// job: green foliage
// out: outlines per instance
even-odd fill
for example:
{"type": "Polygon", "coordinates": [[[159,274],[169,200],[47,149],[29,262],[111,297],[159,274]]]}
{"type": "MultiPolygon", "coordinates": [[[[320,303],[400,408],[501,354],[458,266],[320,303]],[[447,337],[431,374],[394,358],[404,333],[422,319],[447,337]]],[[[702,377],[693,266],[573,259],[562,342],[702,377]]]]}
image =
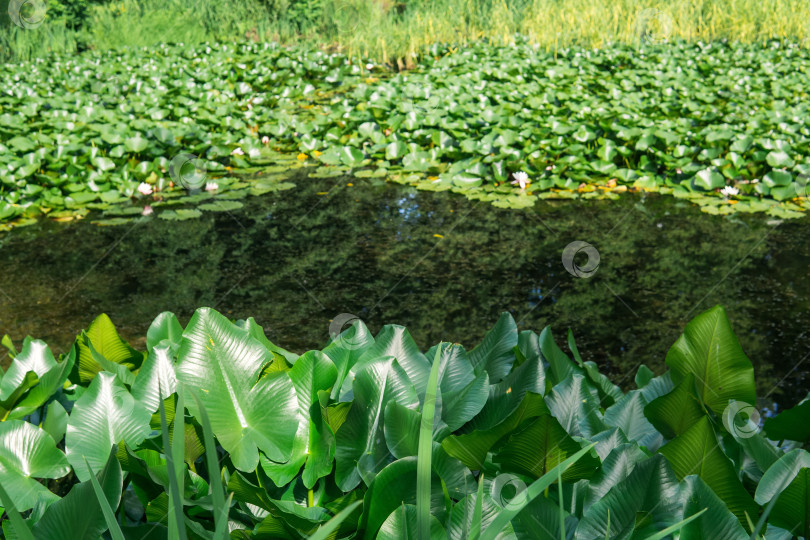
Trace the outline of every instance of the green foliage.
{"type": "MultiPolygon", "coordinates": [[[[28,338],[0,382],[5,395],[19,395],[57,368],[71,377],[33,408],[43,427],[33,424],[31,413],[0,422],[0,499],[10,518],[2,523],[5,536],[82,539],[142,537],[147,528],[160,538],[261,538],[500,538],[612,538],[653,539],[748,538],[767,525],[767,535],[808,537],[810,459],[801,429],[795,442],[780,445],[757,432],[739,431],[715,397],[730,381],[727,408],[747,396],[747,368],[722,308],[714,307],[691,321],[668,355],[676,384],[639,370],[639,388],[625,394],[612,388],[593,367],[571,359],[554,343],[549,330],[519,332],[507,313],[469,355],[462,346],[439,344],[423,354],[404,327],[389,325],[373,338],[359,322],[319,350],[298,356],[271,343],[253,319],[235,324],[210,308],[200,308],[184,329],[172,314],[160,314],[148,331],[146,359],[122,340],[106,316],[99,317],[63,358],[53,359],[44,343],[28,338]],[[75,354],[83,355],[82,369],[68,370],[75,354]],[[57,480],[59,495],[36,480],[57,480]],[[94,364],[112,369],[86,369],[94,364]]],[[[801,425],[795,409],[786,411],[770,424],[773,432],[790,437],[789,425],[801,425]]],[[[570,334],[570,350],[578,350],[570,334]]]]}
{"type": "MultiPolygon", "coordinates": [[[[763,212],[780,217],[797,217],[810,205],[805,179],[810,172],[810,142],[799,120],[805,114],[799,74],[810,53],[794,45],[674,44],[658,49],[618,45],[595,51],[561,50],[556,53],[537,51],[521,37],[513,47],[480,42],[448,54],[447,46],[436,46],[423,70],[400,74],[315,50],[262,43],[195,45],[202,24],[187,21],[210,13],[202,6],[179,5],[166,30],[185,45],[142,44],[126,15],[104,15],[103,35],[127,34],[134,42],[151,48],[86,54],[12,66],[13,81],[0,106],[21,114],[0,114],[0,123],[7,134],[0,146],[0,221],[25,223],[42,214],[64,221],[99,209],[123,222],[139,219],[146,203],[162,219],[181,220],[240,207],[238,199],[289,187],[278,173],[314,164],[330,175],[348,171],[359,177],[377,176],[430,191],[449,190],[500,206],[532,206],[539,198],[614,197],[625,191],[656,191],[697,203],[708,213],[763,212]],[[175,156],[198,155],[190,161],[204,171],[203,191],[188,192],[175,156]],[[707,68],[706,58],[750,79],[748,89],[730,83],[727,75],[707,68]],[[532,180],[525,190],[509,181],[521,169],[532,180]],[[486,78],[487,98],[465,81],[486,78]],[[272,165],[267,176],[244,179],[272,165]],[[779,66],[772,72],[758,69],[764,62],[779,66]],[[735,196],[718,192],[727,187],[739,190],[735,196]],[[742,99],[751,107],[744,112],[737,105],[742,99]],[[618,121],[631,109],[636,116],[618,121]],[[175,208],[183,202],[198,208],[175,208]],[[661,98],[661,85],[671,89],[661,98]]],[[[228,14],[237,24],[253,19],[249,11],[228,14]]],[[[222,21],[215,9],[210,24],[222,21]]]]}

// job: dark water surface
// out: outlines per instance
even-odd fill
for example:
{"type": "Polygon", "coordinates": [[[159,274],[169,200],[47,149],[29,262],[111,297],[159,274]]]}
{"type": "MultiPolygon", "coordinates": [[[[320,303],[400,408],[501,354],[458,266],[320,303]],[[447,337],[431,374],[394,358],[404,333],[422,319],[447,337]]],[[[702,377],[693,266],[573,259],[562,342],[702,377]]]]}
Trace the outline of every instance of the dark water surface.
{"type": "Polygon", "coordinates": [[[503,310],[513,313],[520,329],[540,330],[549,323],[562,348],[568,328],[572,328],[584,360],[593,360],[622,387],[631,389],[637,365],[644,363],[660,374],[666,353],[692,317],[717,304],[723,304],[746,353],[755,365],[762,408],[774,399],[783,407],[792,406],[807,394],[810,368],[810,218],[776,223],[761,215],[727,219],[708,215],[673,198],[626,196],[617,201],[540,202],[533,210],[504,210],[448,193],[421,192],[406,187],[359,179],[314,179],[301,175],[293,179],[298,188],[245,200],[245,208],[229,213],[205,213],[201,219],[178,222],[149,218],[135,224],[99,227],[86,221],[69,224],[48,222],[0,234],[0,334],[9,333],[18,345],[26,334],[46,340],[57,354],[69,347],[78,332],[103,311],[110,316],[124,338],[143,350],[146,329],[159,312],[170,309],[185,324],[196,307],[212,306],[234,319],[254,316],[272,341],[297,353],[326,344],[331,320],[340,313],[357,314],[375,334],[384,323],[405,324],[423,350],[443,339],[475,346],[503,310]],[[560,258],[566,245],[579,239],[597,248],[602,262],[592,278],[576,278],[565,270],[560,258]]]}

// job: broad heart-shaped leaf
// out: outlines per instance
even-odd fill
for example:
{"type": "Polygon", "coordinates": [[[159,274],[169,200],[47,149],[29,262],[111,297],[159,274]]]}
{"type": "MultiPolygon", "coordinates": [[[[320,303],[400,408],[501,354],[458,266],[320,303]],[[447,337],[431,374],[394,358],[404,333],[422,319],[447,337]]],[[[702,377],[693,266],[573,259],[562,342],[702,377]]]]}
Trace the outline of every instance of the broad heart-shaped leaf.
{"type": "Polygon", "coordinates": [[[424,396],[430,371],[431,364],[415,343],[405,327],[397,325],[384,325],[375,339],[375,343],[368,348],[349,372],[355,375],[371,363],[385,357],[394,357],[401,368],[405,371],[421,400],[424,396]]]}
{"type": "MultiPolygon", "coordinates": [[[[393,401],[389,401],[386,407],[384,420],[386,443],[392,455],[397,459],[418,455],[418,444],[421,421],[421,414],[417,411],[393,401]]],[[[455,499],[459,499],[475,488],[476,484],[469,469],[459,460],[448,455],[439,442],[450,433],[446,425],[434,428],[431,457],[432,471],[441,478],[450,496],[455,499]]]]}
{"type": "Polygon", "coordinates": [[[758,511],[758,506],[742,485],[736,474],[732,463],[723,452],[716,435],[709,422],[709,418],[704,416],[688,430],[662,447],[659,452],[666,457],[679,479],[694,474],[698,475],[731,510],[744,526],[746,522],[745,512],[755,521],[758,511]]]}
{"type": "Polygon", "coordinates": [[[546,397],[546,401],[552,413],[567,433],[585,438],[589,438],[602,431],[606,428],[599,407],[600,403],[598,393],[594,385],[587,378],[580,374],[575,373],[555,386],[550,394],[546,397]]]}
{"type": "Polygon", "coordinates": [[[547,378],[551,386],[558,384],[568,378],[573,372],[582,373],[581,368],[572,362],[568,356],[557,346],[553,338],[550,327],[548,325],[540,334],[538,339],[543,359],[549,364],[548,374],[547,378]]]}
{"type": "Polygon", "coordinates": [[[356,376],[353,382],[354,401],[345,420],[336,433],[335,470],[335,481],[342,491],[350,491],[360,483],[361,479],[370,485],[376,473],[383,469],[390,460],[390,454],[386,445],[384,433],[384,413],[387,403],[392,400],[411,408],[416,408],[419,403],[415,389],[404,370],[392,356],[367,364],[356,376]]]}
{"type": "MultiPolygon", "coordinates": [[[[0,402],[6,402],[23,383],[28,372],[34,372],[39,379],[47,372],[58,366],[50,350],[44,341],[38,340],[26,339],[20,353],[15,357],[7,371],[0,381],[0,402]]],[[[23,392],[29,389],[25,388],[23,392]]]]}
{"type": "Polygon", "coordinates": [[[237,321],[236,325],[247,330],[249,334],[257,340],[274,354],[274,358],[277,355],[282,357],[287,363],[292,364],[296,361],[299,355],[286,350],[274,344],[268,340],[261,325],[258,324],[253,317],[249,317],[246,321],[237,321]]]}
{"type": "Polygon", "coordinates": [[[577,526],[577,519],[565,510],[561,510],[552,500],[540,495],[530,502],[511,522],[515,535],[519,538],[530,538],[540,540],[561,540],[561,530],[560,517],[562,516],[565,524],[566,538],[572,539],[577,526]]]}
{"type": "Polygon", "coordinates": [[[131,392],[134,398],[139,401],[150,414],[155,412],[158,408],[160,400],[165,399],[174,393],[176,389],[177,381],[174,369],[174,362],[172,349],[176,346],[167,338],[159,344],[152,346],[131,387],[131,392]]]}
{"type": "Polygon", "coordinates": [[[120,338],[110,318],[105,314],[100,314],[91,324],[87,331],[78,336],[76,344],[77,350],[77,359],[70,376],[72,381],[84,384],[89,383],[97,373],[105,369],[94,356],[87,342],[89,341],[96,353],[109,362],[122,365],[130,371],[134,371],[140,368],[144,358],[144,354],[135,350],[120,338]]]}
{"type": "MultiPolygon", "coordinates": [[[[400,507],[391,513],[382,525],[376,538],[378,540],[410,540],[417,537],[417,515],[416,506],[403,503],[400,507]]],[[[430,518],[430,536],[427,540],[446,540],[447,534],[438,519],[431,515],[430,518]]]]}
{"type": "Polygon", "coordinates": [[[285,463],[275,463],[261,456],[261,463],[264,470],[276,485],[286,485],[297,475],[302,465],[305,465],[303,479],[305,487],[311,489],[319,479],[331,472],[334,453],[334,435],[322,416],[317,392],[331,389],[337,377],[337,370],[329,357],[319,351],[309,351],[297,359],[295,363],[288,373],[294,385],[299,404],[298,410],[299,424],[290,460],[285,463]]]}
{"type": "Polygon", "coordinates": [[[531,419],[548,413],[548,409],[543,399],[542,395],[534,393],[524,393],[524,399],[519,403],[517,408],[513,410],[500,422],[488,429],[477,429],[469,433],[448,436],[442,441],[442,445],[449,455],[461,460],[466,466],[473,470],[483,469],[486,455],[497,442],[531,419]]]}
{"type": "Polygon", "coordinates": [[[594,476],[588,481],[586,494],[584,500],[584,511],[595,503],[602,499],[616,484],[624,480],[632,471],[638,463],[646,460],[649,456],[642,451],[636,443],[623,443],[612,450],[607,456],[594,476]]]}
{"type": "MultiPolygon", "coordinates": [[[[0,419],[21,419],[33,412],[45,403],[66,381],[75,361],[75,352],[72,348],[69,353],[63,357],[62,361],[54,364],[43,374],[38,374],[38,382],[29,370],[25,378],[25,382],[16,389],[6,401],[0,401],[0,419]]],[[[11,374],[18,360],[22,360],[21,365],[24,370],[27,359],[22,357],[30,340],[26,340],[21,353],[16,356],[4,380],[11,374]]],[[[39,348],[33,344],[39,340],[31,340],[32,355],[40,354],[33,349],[39,348]]],[[[47,357],[51,353],[45,348],[43,354],[47,357]]],[[[45,366],[38,366],[39,370],[45,366]]]]}
{"type": "Polygon", "coordinates": [[[768,522],[780,527],[789,530],[795,535],[810,539],[810,453],[802,449],[795,449],[784,455],[764,473],[756,490],[755,499],[757,503],[764,505],[770,502],[774,497],[779,496],[771,511],[768,522]]]}
{"type": "Polygon", "coordinates": [[[546,387],[541,358],[532,358],[525,361],[511,371],[504,380],[489,387],[489,396],[481,412],[463,427],[463,432],[468,433],[474,430],[490,430],[502,422],[518,408],[527,392],[544,395],[546,387]]]}
{"type": "Polygon", "coordinates": [[[678,501],[679,487],[675,475],[666,460],[661,455],[656,455],[646,460],[638,463],[627,478],[613,486],[606,496],[591,506],[585,513],[577,528],[575,539],[580,540],[609,539],[645,538],[680,520],[680,505],[678,501]]]}
{"type": "Polygon", "coordinates": [[[371,347],[375,342],[374,338],[366,326],[360,319],[355,319],[351,326],[344,330],[322,350],[332,360],[338,371],[337,379],[332,392],[332,399],[350,400],[352,388],[352,378],[349,373],[370,346],[371,347]]]}
{"type": "Polygon", "coordinates": [[[776,441],[789,440],[798,441],[804,444],[810,441],[810,400],[810,393],[807,397],[794,407],[783,411],[775,417],[766,419],[764,425],[764,430],[769,439],[776,441]]]}
{"type": "Polygon", "coordinates": [[[486,371],[492,384],[499,382],[509,373],[515,360],[513,349],[518,343],[517,326],[511,314],[503,312],[494,327],[487,332],[482,342],[469,352],[469,359],[475,369],[476,375],[486,371]]]}
{"type": "MultiPolygon", "coordinates": [[[[253,471],[259,463],[259,449],[272,461],[283,462],[290,458],[297,429],[299,404],[296,391],[287,371],[273,372],[258,378],[272,354],[246,331],[236,326],[211,308],[200,308],[194,313],[185,330],[175,369],[177,380],[195,393],[208,413],[213,431],[223,448],[228,451],[235,468],[244,471],[253,471]]],[[[193,416],[199,417],[196,401],[191,401],[186,405],[193,416]]]]}
{"type": "MultiPolygon", "coordinates": [[[[735,516],[699,476],[689,475],[681,482],[681,499],[683,503],[683,518],[687,518],[706,508],[706,512],[694,520],[686,524],[680,531],[680,540],[722,539],[727,540],[746,540],[750,537],[735,516]]],[[[753,521],[755,516],[751,516],[753,521]]]]}
{"type": "MultiPolygon", "coordinates": [[[[538,478],[581,450],[582,446],[569,436],[557,420],[547,408],[535,418],[516,429],[506,440],[498,445],[492,462],[500,464],[503,470],[516,472],[538,478]]],[[[600,463],[594,449],[563,472],[561,477],[568,482],[591,477],[600,463]]],[[[545,404],[537,404],[541,409],[545,404]]]]}
{"type": "Polygon", "coordinates": [[[618,427],[622,430],[629,440],[632,440],[654,452],[663,442],[663,437],[645,417],[644,410],[647,403],[640,391],[636,390],[628,393],[605,411],[604,418],[605,425],[618,427]]]}
{"type": "MultiPolygon", "coordinates": [[[[453,506],[447,531],[447,538],[451,540],[470,540],[472,530],[475,526],[476,506],[479,501],[478,494],[474,493],[466,497],[453,506]]],[[[489,496],[489,490],[485,490],[480,496],[480,531],[488,529],[496,517],[503,509],[489,496]]],[[[506,540],[515,537],[512,525],[508,524],[501,532],[499,539],[506,540]]]]}
{"type": "MultiPolygon", "coordinates": [[[[448,425],[451,431],[458,429],[478,414],[486,403],[489,392],[489,377],[485,371],[477,375],[462,345],[448,345],[442,356],[442,362],[439,375],[441,393],[436,405],[440,412],[436,414],[448,425]]],[[[436,345],[426,352],[427,359],[434,358],[436,350],[436,345]]]]}
{"type": "MultiPolygon", "coordinates": [[[[45,431],[27,422],[20,420],[10,420],[0,423],[0,484],[14,501],[16,509],[22,512],[30,509],[40,500],[47,504],[60,499],[33,478],[61,478],[70,472],[69,464],[64,454],[58,449],[52,437],[45,431]]],[[[0,502],[0,506],[7,506],[0,502]]]]}
{"type": "Polygon", "coordinates": [[[695,391],[695,379],[693,373],[687,373],[672,391],[656,398],[644,407],[644,416],[666,437],[671,439],[687,430],[705,415],[695,391]]]}
{"type": "Polygon", "coordinates": [[[123,440],[132,445],[138,445],[150,432],[150,413],[130,395],[120,380],[113,373],[99,372],[88,388],[76,402],[69,416],[66,435],[66,455],[78,478],[84,482],[90,477],[84,459],[86,458],[92,468],[99,471],[107,461],[110,448],[123,440]]]}
{"type": "Polygon", "coordinates": [[[166,311],[159,314],[153,321],[147,331],[146,343],[148,352],[151,352],[153,348],[166,339],[171,345],[172,352],[176,353],[181,343],[183,329],[174,313],[166,311]]]}
{"type": "MultiPolygon", "coordinates": [[[[388,465],[377,474],[364,497],[364,509],[360,525],[360,529],[365,531],[364,539],[373,539],[381,526],[392,512],[403,504],[416,504],[416,485],[417,457],[408,457],[393,462],[388,465]]],[[[430,505],[432,513],[441,523],[446,515],[444,497],[441,482],[434,476],[431,483],[430,505]]]]}
{"type": "Polygon", "coordinates": [[[705,404],[717,414],[722,415],[730,400],[742,401],[751,404],[756,404],[754,373],[753,366],[745,354],[732,330],[724,309],[720,306],[715,306],[691,320],[682,334],[668,352],[666,360],[672,371],[673,382],[677,384],[689,373],[694,374],[698,395],[705,404]]]}
{"type": "MultiPolygon", "coordinates": [[[[108,528],[100,505],[88,476],[88,480],[73,486],[67,495],[50,506],[33,528],[33,532],[36,538],[44,538],[56,540],[97,540],[108,528]]],[[[102,462],[102,466],[96,476],[103,492],[111,508],[116,509],[120,503],[123,480],[121,468],[112,450],[102,462]]]]}

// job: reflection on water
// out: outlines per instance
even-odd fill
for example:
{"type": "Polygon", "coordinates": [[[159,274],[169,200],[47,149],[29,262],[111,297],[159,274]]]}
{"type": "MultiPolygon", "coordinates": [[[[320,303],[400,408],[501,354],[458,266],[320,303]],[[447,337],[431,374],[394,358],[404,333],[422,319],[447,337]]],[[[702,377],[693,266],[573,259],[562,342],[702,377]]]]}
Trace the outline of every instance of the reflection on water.
{"type": "Polygon", "coordinates": [[[153,218],[135,225],[100,227],[85,222],[68,225],[49,223],[13,231],[0,238],[0,331],[19,341],[27,334],[44,339],[60,353],[101,311],[109,314],[125,338],[142,348],[147,326],[160,311],[173,310],[185,324],[196,306],[211,305],[234,319],[254,316],[274,342],[298,352],[325,345],[331,319],[341,313],[357,314],[376,332],[384,322],[406,325],[423,350],[442,339],[475,345],[504,309],[512,313],[522,329],[538,330],[550,323],[561,346],[570,326],[585,360],[593,360],[628,389],[641,362],[661,373],[666,352],[692,317],[715,304],[724,304],[745,351],[756,366],[760,395],[790,406],[806,395],[810,347],[810,282],[806,279],[810,265],[810,219],[794,220],[774,226],[760,216],[726,219],[707,215],[669,198],[627,196],[618,201],[574,201],[543,203],[528,211],[503,210],[447,193],[428,193],[370,180],[300,178],[296,189],[246,200],[244,209],[230,213],[207,213],[199,220],[169,222],[153,218]],[[599,252],[602,262],[592,278],[577,278],[565,271],[560,258],[564,248],[575,239],[591,243],[599,252]]]}

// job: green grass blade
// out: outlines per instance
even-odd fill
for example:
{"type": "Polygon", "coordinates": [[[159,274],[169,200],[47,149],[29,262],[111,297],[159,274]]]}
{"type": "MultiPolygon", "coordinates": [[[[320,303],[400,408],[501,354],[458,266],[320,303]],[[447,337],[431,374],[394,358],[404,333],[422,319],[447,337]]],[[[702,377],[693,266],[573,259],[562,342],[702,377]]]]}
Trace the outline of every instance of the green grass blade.
{"type": "Polygon", "coordinates": [[[708,508],[704,508],[704,509],[683,520],[682,521],[667,528],[647,538],[646,540],[660,540],[673,533],[681,529],[685,525],[698,517],[708,510],[708,508]]]}
{"type": "Polygon", "coordinates": [[[479,476],[479,482],[476,500],[471,523],[470,538],[472,540],[478,540],[481,534],[483,502],[483,490],[484,474],[482,471],[479,476]]]}
{"type": "Polygon", "coordinates": [[[559,505],[560,535],[561,540],[566,540],[565,521],[564,500],[563,485],[561,477],[561,472],[558,468],[557,473],[557,477],[559,493],[559,505]]]}
{"type": "Polygon", "coordinates": [[[489,526],[481,535],[481,540],[494,540],[502,529],[527,505],[538,496],[550,485],[557,479],[557,474],[558,470],[563,471],[572,465],[592,449],[596,443],[592,443],[559,464],[553,469],[531,484],[524,492],[523,500],[514,504],[510,504],[499,512],[489,526]]]}
{"type": "Polygon", "coordinates": [[[178,382],[176,390],[177,396],[177,401],[175,410],[171,452],[172,452],[173,463],[175,466],[175,476],[177,483],[181,488],[181,495],[183,491],[185,467],[184,462],[185,430],[185,411],[184,394],[181,383],[178,382]]]}
{"type": "Polygon", "coordinates": [[[85,456],[84,459],[86,466],[90,473],[90,480],[97,499],[99,503],[107,525],[111,536],[113,540],[125,540],[123,533],[112,509],[99,483],[95,473],[92,469],[85,456]]]}
{"type": "Polygon", "coordinates": [[[418,446],[417,469],[417,489],[416,498],[418,539],[423,540],[428,540],[430,536],[430,528],[432,455],[433,429],[440,362],[441,364],[442,343],[440,343],[436,351],[427,386],[422,414],[418,446]]]}
{"type": "Polygon", "coordinates": [[[214,540],[228,540],[230,537],[228,525],[228,511],[232,502],[233,497],[233,493],[230,493],[227,500],[223,506],[214,508],[215,520],[215,530],[213,536],[214,540]],[[217,516],[221,516],[218,519],[217,516]]]}
{"type": "Polygon", "coordinates": [[[363,503],[363,500],[359,500],[345,508],[317,530],[314,534],[309,537],[309,540],[326,540],[340,525],[357,507],[363,503]]]}
{"type": "Polygon", "coordinates": [[[169,539],[187,540],[185,525],[183,519],[183,507],[176,474],[170,441],[164,403],[160,398],[159,405],[161,420],[161,428],[164,451],[166,458],[170,490],[169,493],[169,539]]]}
{"type": "Polygon", "coordinates": [[[199,414],[199,419],[203,429],[206,464],[208,470],[209,482],[212,494],[212,498],[216,528],[219,529],[221,523],[227,524],[227,518],[230,504],[226,505],[225,500],[225,491],[222,481],[212,427],[206,410],[202,403],[192,390],[191,395],[196,403],[199,414]]]}
{"type": "Polygon", "coordinates": [[[35,540],[33,534],[30,530],[19,512],[17,511],[12,499],[1,485],[0,483],[0,500],[5,508],[5,511],[8,515],[12,527],[17,536],[21,540],[35,540]]]}

